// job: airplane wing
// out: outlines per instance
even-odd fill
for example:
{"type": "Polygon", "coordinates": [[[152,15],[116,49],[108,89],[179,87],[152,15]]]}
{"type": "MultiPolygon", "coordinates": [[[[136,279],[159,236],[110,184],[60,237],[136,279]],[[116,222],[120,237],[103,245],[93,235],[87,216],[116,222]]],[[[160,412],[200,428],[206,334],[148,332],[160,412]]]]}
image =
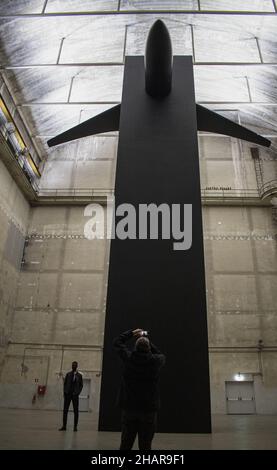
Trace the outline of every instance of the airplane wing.
{"type": "Polygon", "coordinates": [[[197,126],[198,130],[210,132],[220,134],[226,135],[240,139],[244,140],[267,147],[271,146],[271,142],[267,139],[228,119],[202,106],[197,104],[196,106],[197,118],[197,126]]]}
{"type": "Polygon", "coordinates": [[[67,142],[84,137],[100,133],[119,130],[120,110],[121,105],[119,104],[88,120],[62,133],[51,139],[47,142],[49,147],[50,147],[67,142]]]}
{"type": "MultiPolygon", "coordinates": [[[[196,105],[197,119],[197,128],[199,130],[226,135],[244,140],[267,147],[271,146],[271,142],[267,139],[228,119],[198,104],[196,105]]],[[[50,147],[80,138],[105,132],[119,130],[120,110],[121,105],[119,104],[88,120],[66,131],[51,139],[47,142],[50,147]]]]}

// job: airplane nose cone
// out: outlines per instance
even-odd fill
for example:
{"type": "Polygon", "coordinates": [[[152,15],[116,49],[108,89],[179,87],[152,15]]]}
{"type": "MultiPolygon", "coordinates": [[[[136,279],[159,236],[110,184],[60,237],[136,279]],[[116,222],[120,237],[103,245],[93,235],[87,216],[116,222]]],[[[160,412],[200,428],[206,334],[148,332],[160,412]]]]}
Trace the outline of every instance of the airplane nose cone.
{"type": "Polygon", "coordinates": [[[149,32],[146,44],[145,59],[145,84],[146,92],[153,97],[163,97],[169,94],[171,90],[172,72],[172,63],[173,59],[172,54],[172,48],[170,36],[167,28],[165,24],[162,20],[157,20],[152,26],[149,32]]]}
{"type": "Polygon", "coordinates": [[[164,29],[167,30],[167,29],[164,22],[162,20],[158,19],[159,20],[156,20],[154,24],[153,24],[151,29],[155,30],[158,31],[156,30],[160,30],[164,29]]]}

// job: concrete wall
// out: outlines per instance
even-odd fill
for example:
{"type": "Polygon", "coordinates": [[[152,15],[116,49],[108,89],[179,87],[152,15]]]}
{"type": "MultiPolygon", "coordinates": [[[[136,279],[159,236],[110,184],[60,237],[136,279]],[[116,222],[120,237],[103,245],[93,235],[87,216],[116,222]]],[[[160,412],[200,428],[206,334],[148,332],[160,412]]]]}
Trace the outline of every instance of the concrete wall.
{"type": "Polygon", "coordinates": [[[28,233],[28,239],[24,257],[25,261],[19,278],[11,342],[2,373],[2,381],[5,385],[0,388],[1,403],[15,407],[30,407],[38,385],[47,385],[46,397],[37,400],[33,406],[47,408],[60,408],[62,393],[62,376],[71,368],[72,360],[77,360],[84,378],[91,379],[90,408],[96,410],[98,401],[99,375],[101,368],[107,274],[107,267],[109,243],[104,239],[90,241],[84,238],[84,224],[88,219],[84,215],[84,206],[73,207],[40,207],[31,209],[28,233]]]}
{"type": "Polygon", "coordinates": [[[204,211],[205,255],[207,283],[208,317],[212,399],[212,407],[214,412],[224,413],[226,409],[225,394],[225,381],[234,380],[235,374],[251,373],[249,377],[255,380],[257,413],[277,413],[277,378],[275,364],[277,357],[277,329],[276,314],[277,296],[276,289],[277,277],[276,222],[274,218],[274,209],[261,207],[206,207],[204,211]],[[259,340],[263,341],[264,348],[260,354],[258,349],[259,340]]]}
{"type": "Polygon", "coordinates": [[[115,159],[117,148],[117,135],[111,135],[105,136],[95,136],[55,148],[51,149],[45,165],[40,184],[41,190],[46,189],[50,190],[57,189],[103,189],[113,189],[115,169],[115,159]]]}
{"type": "MultiPolygon", "coordinates": [[[[45,163],[40,184],[41,191],[46,190],[51,191],[65,189],[83,190],[88,189],[112,189],[114,185],[118,135],[110,133],[106,135],[93,136],[77,143],[73,142],[50,150],[49,155],[45,163]]],[[[201,179],[201,189],[225,187],[231,190],[257,190],[257,177],[253,160],[250,149],[252,145],[226,136],[199,133],[199,144],[201,179]]],[[[260,148],[259,153],[262,169],[263,183],[267,182],[277,178],[276,159],[271,151],[260,148]]]]}
{"type": "Polygon", "coordinates": [[[29,210],[29,205],[22,195],[3,163],[0,160],[0,372],[3,366],[5,355],[11,335],[14,322],[14,309],[17,290],[17,283],[22,261],[25,238],[27,230],[29,210]]]}

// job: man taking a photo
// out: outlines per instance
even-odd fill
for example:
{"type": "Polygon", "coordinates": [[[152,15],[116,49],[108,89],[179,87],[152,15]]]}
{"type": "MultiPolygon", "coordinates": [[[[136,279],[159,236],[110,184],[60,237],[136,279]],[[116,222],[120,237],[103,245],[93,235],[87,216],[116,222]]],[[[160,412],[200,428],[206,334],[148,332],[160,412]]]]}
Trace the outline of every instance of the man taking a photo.
{"type": "Polygon", "coordinates": [[[122,430],[120,450],[131,450],[138,433],[138,438],[139,450],[144,451],[151,450],[151,445],[155,432],[157,413],[160,403],[158,384],[160,371],[165,362],[165,356],[150,341],[146,332],[141,329],[129,330],[119,335],[114,341],[114,346],[123,364],[123,369],[122,380],[119,399],[119,405],[122,410],[122,430]],[[132,338],[136,338],[135,348],[132,352],[125,343],[132,338]]]}

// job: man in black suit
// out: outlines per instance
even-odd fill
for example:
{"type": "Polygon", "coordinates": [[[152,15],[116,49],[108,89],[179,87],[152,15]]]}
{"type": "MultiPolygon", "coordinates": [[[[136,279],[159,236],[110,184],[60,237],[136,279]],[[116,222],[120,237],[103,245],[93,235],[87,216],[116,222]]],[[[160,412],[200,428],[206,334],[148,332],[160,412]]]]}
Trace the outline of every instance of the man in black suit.
{"type": "Polygon", "coordinates": [[[160,405],[158,382],[161,369],[165,362],[165,356],[150,342],[146,332],[140,329],[126,331],[114,340],[114,346],[120,357],[123,363],[122,383],[120,388],[119,405],[122,410],[122,430],[120,450],[131,450],[138,433],[138,438],[139,450],[144,451],[151,450],[151,444],[154,436],[156,424],[157,411],[160,405]],[[132,338],[136,339],[134,352],[126,346],[126,342],[132,338]]]}
{"type": "Polygon", "coordinates": [[[72,401],[74,413],[74,430],[76,433],[78,424],[79,404],[79,396],[83,387],[83,383],[82,374],[77,371],[78,364],[75,360],[72,364],[72,371],[68,372],[64,380],[64,398],[63,421],[63,426],[58,430],[62,431],[66,431],[67,422],[67,417],[68,411],[71,401],[72,401]]]}

